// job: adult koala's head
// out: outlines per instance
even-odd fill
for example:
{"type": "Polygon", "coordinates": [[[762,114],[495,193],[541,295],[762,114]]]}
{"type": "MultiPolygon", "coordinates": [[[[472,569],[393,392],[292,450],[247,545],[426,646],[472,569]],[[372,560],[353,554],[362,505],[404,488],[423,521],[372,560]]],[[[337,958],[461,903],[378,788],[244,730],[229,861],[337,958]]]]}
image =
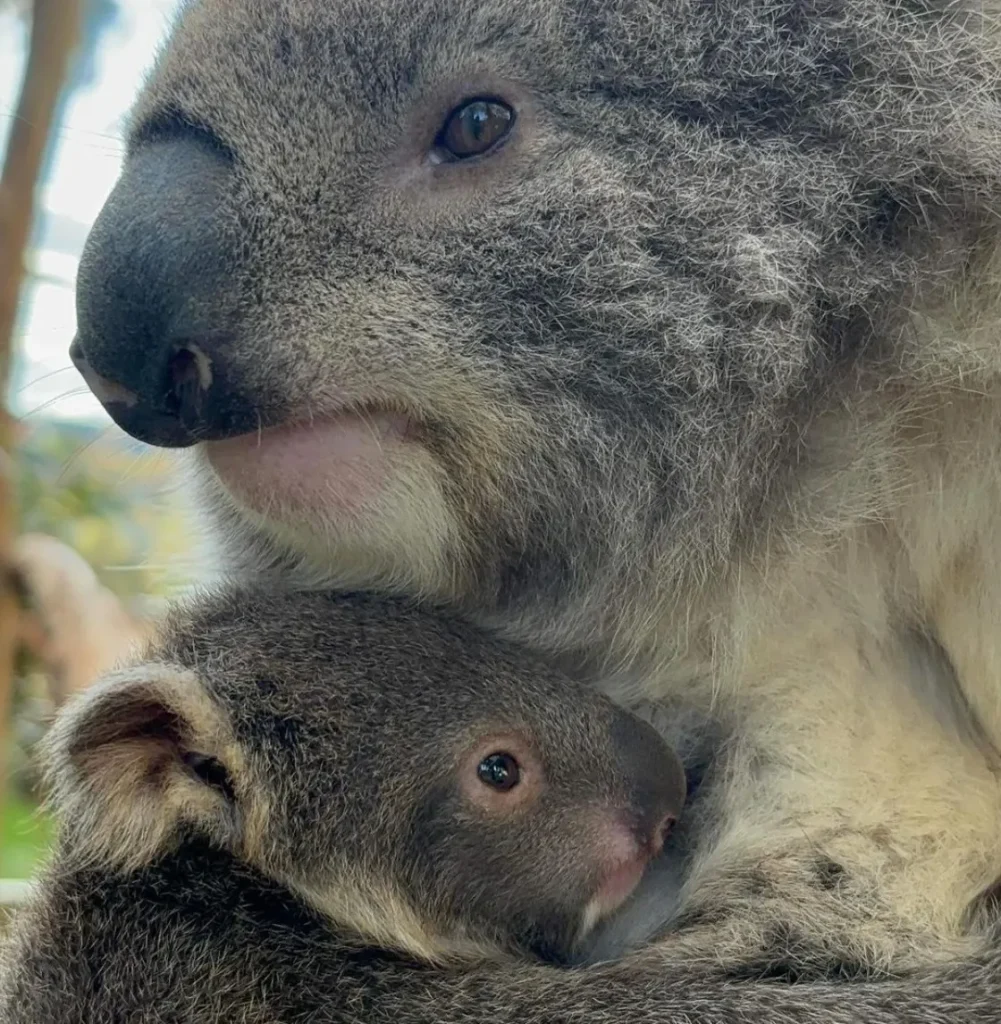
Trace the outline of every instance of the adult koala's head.
{"type": "Polygon", "coordinates": [[[929,0],[190,0],[133,114],[125,172],[92,234],[80,272],[75,361],[118,423],[143,441],[192,447],[202,485],[223,523],[240,526],[238,548],[309,579],[389,584],[446,597],[520,622],[537,637],[599,634],[630,594],[681,587],[725,564],[794,457],[803,422],[866,362],[899,365],[902,315],[940,282],[957,287],[997,215],[1001,144],[995,28],[957,3],[929,0]]]}

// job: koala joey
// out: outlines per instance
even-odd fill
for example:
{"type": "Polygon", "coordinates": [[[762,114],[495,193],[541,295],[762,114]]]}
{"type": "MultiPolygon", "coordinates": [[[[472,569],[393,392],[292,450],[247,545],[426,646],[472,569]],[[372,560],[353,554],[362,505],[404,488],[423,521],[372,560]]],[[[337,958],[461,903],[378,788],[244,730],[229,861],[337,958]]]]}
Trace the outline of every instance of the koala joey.
{"type": "Polygon", "coordinates": [[[681,762],[650,725],[516,650],[453,618],[423,612],[409,602],[358,595],[294,595],[236,590],[174,612],[149,660],[92,688],[57,720],[46,740],[52,789],[74,859],[110,869],[137,870],[193,836],[210,842],[288,888],[331,920],[368,940],[433,961],[465,948],[511,947],[566,961],[594,928],[630,896],[682,810],[687,787],[681,762]]]}
{"type": "MultiPolygon", "coordinates": [[[[146,660],[105,679],[64,708],[45,741],[45,760],[62,829],[54,855],[0,953],[0,1018],[7,1024],[116,1024],[312,1021],[316,1024],[519,1020],[556,1023],[590,1010],[604,1020],[744,1021],[750,1006],[708,976],[678,983],[655,947],[615,965],[563,971],[544,962],[573,952],[601,918],[614,918],[682,809],[684,778],[677,757],[650,726],[525,655],[448,616],[433,616],[410,602],[353,594],[295,595],[235,590],[174,612],[146,660]]],[[[835,1007],[833,1021],[915,1021],[932,975],[909,980],[902,1004],[899,985],[855,989],[847,997],[831,984],[776,991],[768,1019],[806,1021],[802,1007],[835,1007]]],[[[968,963],[964,1002],[949,1020],[979,1023],[996,992],[985,964],[968,963]]]]}
{"type": "Polygon", "coordinates": [[[308,586],[376,586],[445,602],[627,701],[685,702],[723,719],[731,736],[705,797],[714,821],[688,864],[662,955],[740,970],[869,974],[977,955],[989,945],[1001,864],[1001,646],[996,642],[1001,550],[1001,304],[1001,6],[987,0],[188,0],[133,110],[122,176],[92,231],[80,269],[74,362],[120,427],[150,444],[182,448],[228,572],[308,586]]]}

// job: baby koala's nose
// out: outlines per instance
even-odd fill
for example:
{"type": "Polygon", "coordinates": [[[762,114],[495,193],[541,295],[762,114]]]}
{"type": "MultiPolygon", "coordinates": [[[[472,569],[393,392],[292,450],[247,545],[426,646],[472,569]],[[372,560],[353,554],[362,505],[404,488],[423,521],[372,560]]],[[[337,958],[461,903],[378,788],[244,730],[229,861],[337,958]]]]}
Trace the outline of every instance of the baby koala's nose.
{"type": "Polygon", "coordinates": [[[623,712],[613,731],[617,757],[631,811],[635,838],[651,858],[660,852],[668,834],[682,812],[686,795],[686,779],[683,765],[675,752],[651,725],[623,712]]]}

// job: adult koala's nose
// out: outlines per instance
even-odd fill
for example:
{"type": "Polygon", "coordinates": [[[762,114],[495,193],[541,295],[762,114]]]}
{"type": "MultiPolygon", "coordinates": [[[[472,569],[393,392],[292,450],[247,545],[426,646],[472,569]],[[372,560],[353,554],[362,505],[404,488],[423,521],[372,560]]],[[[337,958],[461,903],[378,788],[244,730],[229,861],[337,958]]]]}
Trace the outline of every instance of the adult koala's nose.
{"type": "Polygon", "coordinates": [[[254,405],[241,395],[241,383],[234,371],[236,321],[233,315],[234,244],[227,241],[222,212],[233,172],[228,155],[210,141],[193,134],[149,142],[130,156],[85,245],[77,282],[77,334],[69,350],[72,361],[115,422],[133,437],[156,446],[177,447],[247,432],[259,426],[254,405]]]}

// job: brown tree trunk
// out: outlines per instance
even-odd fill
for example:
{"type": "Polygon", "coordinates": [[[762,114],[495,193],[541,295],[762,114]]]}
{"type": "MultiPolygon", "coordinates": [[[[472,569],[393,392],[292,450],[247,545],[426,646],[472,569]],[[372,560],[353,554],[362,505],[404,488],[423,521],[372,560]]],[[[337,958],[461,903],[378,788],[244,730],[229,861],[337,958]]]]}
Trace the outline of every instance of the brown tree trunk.
{"type": "Polygon", "coordinates": [[[6,792],[6,760],[10,724],[14,661],[19,633],[20,605],[11,572],[11,555],[17,531],[13,424],[6,403],[19,299],[24,277],[24,257],[33,222],[37,181],[51,128],[52,116],[64,81],[79,29],[79,0],[33,0],[29,54],[0,178],[0,796],[6,792]]]}

